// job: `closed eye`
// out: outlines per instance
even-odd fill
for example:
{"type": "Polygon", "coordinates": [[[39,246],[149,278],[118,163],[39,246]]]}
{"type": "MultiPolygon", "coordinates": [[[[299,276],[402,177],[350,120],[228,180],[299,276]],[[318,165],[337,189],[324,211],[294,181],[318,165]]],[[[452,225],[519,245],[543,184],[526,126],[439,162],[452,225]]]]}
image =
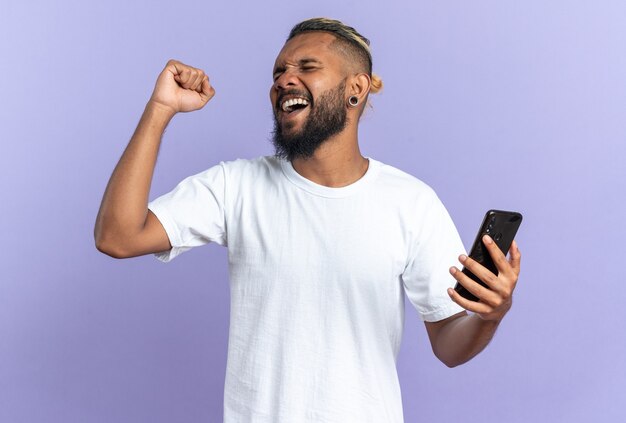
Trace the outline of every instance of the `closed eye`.
{"type": "MultiPolygon", "coordinates": [[[[307,66],[300,68],[304,71],[308,72],[313,71],[319,69],[315,66],[307,66]]],[[[280,76],[283,72],[282,71],[278,71],[273,74],[273,80],[276,81],[280,76]]]]}

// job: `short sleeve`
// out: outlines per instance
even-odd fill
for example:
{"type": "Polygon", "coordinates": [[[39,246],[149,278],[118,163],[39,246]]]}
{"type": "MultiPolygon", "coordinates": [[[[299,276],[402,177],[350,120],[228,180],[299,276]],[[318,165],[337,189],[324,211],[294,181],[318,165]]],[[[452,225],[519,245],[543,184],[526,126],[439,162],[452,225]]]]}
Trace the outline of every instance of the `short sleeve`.
{"type": "Polygon", "coordinates": [[[224,205],[225,201],[225,178],[224,161],[202,172],[188,177],[183,180],[171,191],[159,197],[148,203],[148,207],[156,216],[163,226],[169,238],[172,249],[154,254],[157,259],[163,262],[169,262],[180,254],[194,247],[213,242],[223,246],[227,245],[224,205]]]}
{"type": "Polygon", "coordinates": [[[429,187],[427,195],[421,195],[416,206],[414,221],[415,225],[411,233],[411,238],[407,265],[402,275],[405,292],[423,321],[439,321],[464,310],[461,306],[452,301],[447,292],[447,288],[454,287],[456,281],[449,272],[449,268],[457,263],[459,255],[465,253],[464,246],[456,228],[448,212],[436,194],[429,187]]]}

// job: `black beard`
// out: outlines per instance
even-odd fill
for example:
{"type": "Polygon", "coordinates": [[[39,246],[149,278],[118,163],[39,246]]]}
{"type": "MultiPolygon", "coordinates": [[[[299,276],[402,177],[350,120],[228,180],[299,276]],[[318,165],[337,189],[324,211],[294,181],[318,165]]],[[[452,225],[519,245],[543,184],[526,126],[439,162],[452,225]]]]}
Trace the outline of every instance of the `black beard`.
{"type": "Polygon", "coordinates": [[[284,134],[282,127],[278,121],[276,110],[274,114],[274,127],[272,141],[275,146],[275,157],[292,161],[297,158],[307,159],[312,157],[317,148],[331,137],[343,131],[347,124],[347,115],[344,98],[345,79],[335,88],[327,91],[320,95],[319,99],[310,105],[309,116],[300,131],[289,135],[284,134]]]}

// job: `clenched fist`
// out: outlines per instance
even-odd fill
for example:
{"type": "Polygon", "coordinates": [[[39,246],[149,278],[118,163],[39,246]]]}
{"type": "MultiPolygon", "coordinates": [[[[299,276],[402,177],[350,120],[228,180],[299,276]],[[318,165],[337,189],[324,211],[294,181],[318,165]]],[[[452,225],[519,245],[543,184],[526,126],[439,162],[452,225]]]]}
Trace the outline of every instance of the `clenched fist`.
{"type": "Polygon", "coordinates": [[[150,101],[169,108],[175,113],[182,112],[189,112],[203,108],[208,101],[214,96],[215,91],[209,82],[208,76],[200,69],[189,66],[173,59],[168,61],[166,66],[159,76],[152,95],[150,101]]]}

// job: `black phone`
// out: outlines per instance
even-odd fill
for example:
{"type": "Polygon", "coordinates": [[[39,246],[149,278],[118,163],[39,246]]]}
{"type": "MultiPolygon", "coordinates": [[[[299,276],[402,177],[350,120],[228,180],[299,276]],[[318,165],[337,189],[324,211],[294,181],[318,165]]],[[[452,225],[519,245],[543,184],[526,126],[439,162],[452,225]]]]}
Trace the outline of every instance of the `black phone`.
{"type": "MultiPolygon", "coordinates": [[[[477,235],[470,252],[469,256],[484,266],[496,275],[498,275],[498,270],[481,238],[486,234],[489,235],[502,252],[507,255],[513,240],[522,221],[522,216],[519,212],[496,210],[489,210],[485,215],[477,235]]],[[[478,301],[479,299],[457,282],[454,289],[463,297],[472,301],[478,301]]],[[[476,282],[487,288],[489,287],[476,276],[464,267],[462,272],[476,282]]]]}

